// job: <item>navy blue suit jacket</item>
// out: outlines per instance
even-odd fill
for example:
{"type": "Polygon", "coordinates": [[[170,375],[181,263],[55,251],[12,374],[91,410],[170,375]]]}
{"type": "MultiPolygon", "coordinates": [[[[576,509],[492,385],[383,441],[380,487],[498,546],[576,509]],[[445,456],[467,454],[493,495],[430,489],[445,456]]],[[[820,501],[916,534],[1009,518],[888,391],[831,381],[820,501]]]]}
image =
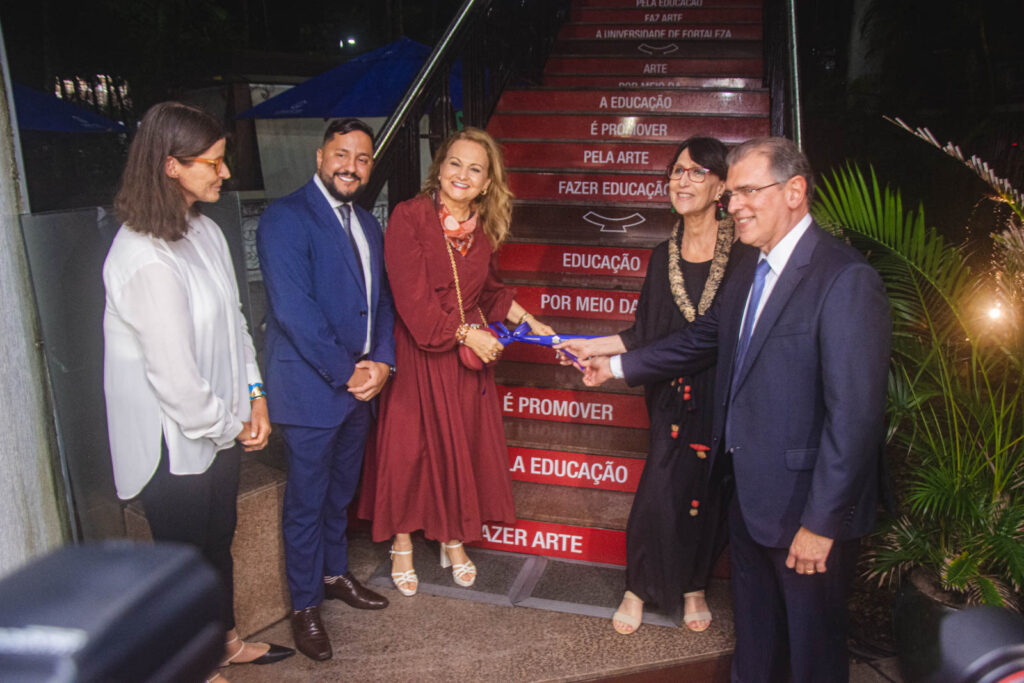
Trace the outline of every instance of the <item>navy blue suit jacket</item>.
{"type": "Polygon", "coordinates": [[[751,537],[763,546],[787,548],[801,525],[820,535],[839,540],[855,539],[873,530],[877,502],[891,334],[888,302],[880,277],[860,254],[812,224],[800,239],[760,315],[741,368],[733,368],[737,340],[758,254],[745,252],[709,312],[689,326],[649,346],[623,355],[622,366],[627,383],[634,385],[686,373],[694,364],[718,354],[712,458],[732,451],[738,501],[751,537]]]}
{"type": "MultiPolygon", "coordinates": [[[[367,297],[359,262],[335,212],[313,180],[292,193],[271,203],[261,217],[257,235],[258,252],[268,301],[266,344],[266,385],[270,417],[276,423],[313,427],[339,426],[358,401],[348,393],[346,383],[362,353],[366,335],[367,297]]],[[[383,234],[379,222],[367,211],[353,204],[356,216],[369,245],[372,277],[370,359],[394,365],[393,306],[383,259],[383,234]]]]}

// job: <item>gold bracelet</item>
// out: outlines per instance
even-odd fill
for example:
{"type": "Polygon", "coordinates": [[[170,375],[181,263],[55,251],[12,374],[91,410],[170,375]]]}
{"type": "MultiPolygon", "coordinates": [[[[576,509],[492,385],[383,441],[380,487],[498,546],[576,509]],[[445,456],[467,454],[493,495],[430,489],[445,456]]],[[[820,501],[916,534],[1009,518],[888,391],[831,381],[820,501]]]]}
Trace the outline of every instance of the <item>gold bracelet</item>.
{"type": "Polygon", "coordinates": [[[524,312],[524,313],[520,319],[518,324],[520,325],[522,324],[533,317],[529,312],[524,312]]]}
{"type": "Polygon", "coordinates": [[[472,329],[470,325],[463,323],[457,329],[455,335],[456,340],[458,344],[464,344],[469,331],[472,329]]]}

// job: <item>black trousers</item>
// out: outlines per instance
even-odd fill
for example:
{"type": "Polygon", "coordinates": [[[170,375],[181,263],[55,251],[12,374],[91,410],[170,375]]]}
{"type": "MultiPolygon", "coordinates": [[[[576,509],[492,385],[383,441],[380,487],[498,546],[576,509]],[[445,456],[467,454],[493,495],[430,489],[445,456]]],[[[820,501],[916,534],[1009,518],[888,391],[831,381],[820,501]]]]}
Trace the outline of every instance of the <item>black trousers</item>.
{"type": "Polygon", "coordinates": [[[155,541],[184,543],[196,547],[217,572],[223,587],[224,600],[219,609],[226,630],[234,628],[233,599],[233,564],[231,546],[236,526],[241,448],[238,444],[217,454],[213,462],[205,473],[193,475],[175,475],[170,473],[166,444],[162,442],[160,462],[156,471],[139,495],[155,541]]]}

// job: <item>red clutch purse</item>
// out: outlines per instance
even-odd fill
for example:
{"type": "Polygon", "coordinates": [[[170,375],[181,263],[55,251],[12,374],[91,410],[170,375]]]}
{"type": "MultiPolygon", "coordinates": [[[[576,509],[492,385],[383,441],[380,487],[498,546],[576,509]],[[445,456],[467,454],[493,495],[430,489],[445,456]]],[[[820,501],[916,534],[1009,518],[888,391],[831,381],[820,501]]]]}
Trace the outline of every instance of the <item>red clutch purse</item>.
{"type": "MultiPolygon", "coordinates": [[[[464,344],[458,345],[458,353],[460,361],[467,369],[478,371],[482,370],[485,366],[490,366],[496,363],[497,359],[484,363],[477,354],[464,344]]],[[[478,329],[485,330],[497,338],[497,334],[489,327],[483,327],[478,329]]]]}

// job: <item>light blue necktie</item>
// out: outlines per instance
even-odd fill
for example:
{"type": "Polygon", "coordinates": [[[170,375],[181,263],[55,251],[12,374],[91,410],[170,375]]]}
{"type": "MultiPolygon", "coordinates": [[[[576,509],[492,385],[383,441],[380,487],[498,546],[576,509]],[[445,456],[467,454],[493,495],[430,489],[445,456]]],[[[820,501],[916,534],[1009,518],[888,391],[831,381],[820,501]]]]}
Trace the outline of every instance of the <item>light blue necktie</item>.
{"type": "Polygon", "coordinates": [[[758,307],[763,293],[766,277],[770,269],[767,259],[761,259],[757,265],[745,316],[741,330],[734,361],[734,377],[741,367],[752,336],[752,331],[757,314],[758,307]]]}

